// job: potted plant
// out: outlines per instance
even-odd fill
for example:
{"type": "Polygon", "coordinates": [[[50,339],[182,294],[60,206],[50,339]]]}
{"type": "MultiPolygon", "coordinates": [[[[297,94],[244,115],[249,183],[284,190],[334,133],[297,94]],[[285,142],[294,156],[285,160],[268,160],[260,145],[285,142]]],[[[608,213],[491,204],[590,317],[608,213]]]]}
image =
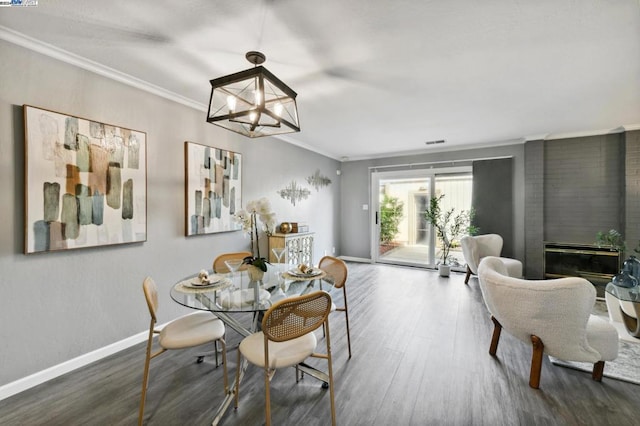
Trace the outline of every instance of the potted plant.
{"type": "Polygon", "coordinates": [[[466,234],[473,233],[476,228],[470,225],[471,220],[473,217],[473,209],[466,211],[456,212],[454,208],[443,210],[441,203],[445,195],[443,194],[437,197],[431,197],[429,207],[425,212],[425,216],[427,220],[435,229],[437,238],[441,245],[441,254],[438,269],[441,276],[446,277],[450,275],[449,255],[452,247],[460,237],[466,234]]]}
{"type": "Polygon", "coordinates": [[[263,230],[268,236],[274,232],[276,223],[276,216],[271,210],[271,206],[269,200],[265,198],[248,202],[245,210],[240,210],[234,215],[234,219],[242,225],[244,231],[250,234],[251,242],[251,251],[252,255],[243,259],[243,263],[249,265],[247,270],[250,276],[251,281],[256,282],[262,280],[262,277],[267,270],[268,260],[260,255],[258,219],[263,223],[263,230]]]}

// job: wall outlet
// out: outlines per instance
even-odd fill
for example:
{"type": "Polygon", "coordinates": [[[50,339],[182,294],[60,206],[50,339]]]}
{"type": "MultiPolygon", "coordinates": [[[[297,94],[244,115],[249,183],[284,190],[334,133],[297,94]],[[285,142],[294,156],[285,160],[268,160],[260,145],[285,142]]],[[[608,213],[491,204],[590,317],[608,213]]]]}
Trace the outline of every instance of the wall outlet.
{"type": "Polygon", "coordinates": [[[336,255],[335,254],[336,252],[335,247],[332,247],[332,254],[336,255]]]}

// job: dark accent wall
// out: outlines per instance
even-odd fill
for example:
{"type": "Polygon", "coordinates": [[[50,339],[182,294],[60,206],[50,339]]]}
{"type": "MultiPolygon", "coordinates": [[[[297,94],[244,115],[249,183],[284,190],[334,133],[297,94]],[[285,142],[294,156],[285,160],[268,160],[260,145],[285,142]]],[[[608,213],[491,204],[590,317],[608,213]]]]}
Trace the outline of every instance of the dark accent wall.
{"type": "Polygon", "coordinates": [[[525,249],[524,276],[531,279],[542,279],[544,274],[542,266],[544,261],[544,140],[526,142],[525,148],[525,207],[524,211],[525,215],[524,221],[525,227],[525,249]]]}
{"type": "Polygon", "coordinates": [[[514,257],[514,245],[513,240],[514,236],[513,223],[513,163],[512,158],[497,159],[477,161],[473,161],[473,191],[472,202],[475,212],[474,223],[479,229],[479,234],[488,234],[493,233],[501,235],[503,239],[502,255],[506,257],[514,257]]]}
{"type": "Polygon", "coordinates": [[[640,130],[636,131],[628,132],[624,133],[625,158],[625,236],[627,243],[627,255],[634,254],[632,250],[638,246],[640,239],[640,130]]]}
{"type": "Polygon", "coordinates": [[[544,236],[546,241],[569,243],[593,243],[597,232],[612,229],[622,230],[624,213],[624,186],[623,182],[624,170],[622,134],[605,135],[557,140],[545,141],[545,164],[544,171],[545,199],[544,204],[545,226],[544,236]]]}
{"type": "Polygon", "coordinates": [[[623,234],[627,242],[627,257],[640,240],[640,130],[622,133],[544,141],[530,141],[525,144],[525,277],[530,278],[543,278],[543,241],[580,244],[594,244],[597,232],[615,229],[623,234]]]}

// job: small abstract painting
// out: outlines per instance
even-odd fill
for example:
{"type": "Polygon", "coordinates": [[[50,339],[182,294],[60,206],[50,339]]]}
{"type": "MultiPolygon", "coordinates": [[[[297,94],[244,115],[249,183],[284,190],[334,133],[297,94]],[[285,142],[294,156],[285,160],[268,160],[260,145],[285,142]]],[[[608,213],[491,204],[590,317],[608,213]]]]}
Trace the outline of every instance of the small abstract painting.
{"type": "Polygon", "coordinates": [[[185,142],[185,231],[187,236],[241,230],[241,224],[234,222],[234,214],[241,208],[242,168],[242,155],[231,151],[211,147],[190,142],[185,142]]]}
{"type": "Polygon", "coordinates": [[[306,178],[307,183],[315,188],[318,193],[320,188],[327,186],[331,184],[331,180],[326,176],[322,175],[319,169],[317,169],[314,174],[306,178]]]}
{"type": "Polygon", "coordinates": [[[25,105],[24,110],[26,135],[25,152],[25,254],[147,241],[147,230],[146,133],[25,105]]]}
{"type": "Polygon", "coordinates": [[[284,199],[288,199],[294,207],[299,200],[307,199],[310,194],[310,190],[306,188],[299,186],[295,180],[288,184],[288,186],[281,190],[276,192],[284,199]]]}

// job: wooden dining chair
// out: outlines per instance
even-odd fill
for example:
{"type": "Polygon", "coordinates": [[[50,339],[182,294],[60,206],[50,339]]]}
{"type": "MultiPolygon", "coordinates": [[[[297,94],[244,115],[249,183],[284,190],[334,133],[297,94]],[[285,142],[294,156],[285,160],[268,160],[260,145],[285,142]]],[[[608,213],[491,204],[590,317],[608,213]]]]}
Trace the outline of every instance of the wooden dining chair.
{"type": "Polygon", "coordinates": [[[146,353],[138,425],[143,424],[150,365],[150,361],[154,358],[168,350],[192,348],[210,342],[220,343],[222,347],[222,354],[224,377],[224,390],[226,395],[229,388],[228,384],[225,340],[224,342],[225,327],[222,321],[209,312],[200,311],[180,317],[168,323],[160,330],[156,329],[158,302],[157,286],[151,277],[146,277],[143,283],[143,289],[151,318],[146,353]],[[159,334],[158,341],[159,349],[153,353],[153,342],[155,334],[159,334]]]}
{"type": "Polygon", "coordinates": [[[324,256],[319,263],[319,268],[326,272],[328,276],[324,279],[331,279],[334,287],[343,291],[343,298],[344,302],[343,307],[337,307],[334,302],[332,305],[332,311],[340,311],[345,313],[346,331],[348,347],[349,358],[351,358],[352,352],[351,353],[350,335],[346,284],[348,273],[347,264],[342,260],[332,256],[324,256]]]}
{"type": "MultiPolygon", "coordinates": [[[[305,295],[283,299],[277,302],[266,312],[262,321],[262,331],[253,334],[243,339],[238,348],[238,355],[237,366],[241,365],[242,356],[252,364],[263,368],[265,381],[265,414],[267,426],[271,425],[270,392],[270,383],[276,370],[280,368],[296,366],[309,357],[326,359],[328,364],[328,374],[322,374],[322,379],[328,384],[330,395],[332,425],[336,424],[331,350],[328,318],[331,307],[331,298],[329,294],[323,291],[318,291],[305,295]],[[314,353],[317,346],[317,339],[314,331],[324,325],[326,333],[326,353],[314,353]]],[[[240,367],[236,372],[235,397],[235,407],[238,408],[239,398],[240,367]]]]}
{"type": "MultiPolygon", "coordinates": [[[[252,256],[251,252],[245,251],[240,252],[236,252],[224,253],[219,255],[214,259],[212,269],[217,273],[228,273],[231,271],[225,263],[225,261],[232,259],[237,259],[241,260],[247,257],[252,256]]],[[[239,270],[245,270],[247,265],[242,265],[239,270]]]]}

